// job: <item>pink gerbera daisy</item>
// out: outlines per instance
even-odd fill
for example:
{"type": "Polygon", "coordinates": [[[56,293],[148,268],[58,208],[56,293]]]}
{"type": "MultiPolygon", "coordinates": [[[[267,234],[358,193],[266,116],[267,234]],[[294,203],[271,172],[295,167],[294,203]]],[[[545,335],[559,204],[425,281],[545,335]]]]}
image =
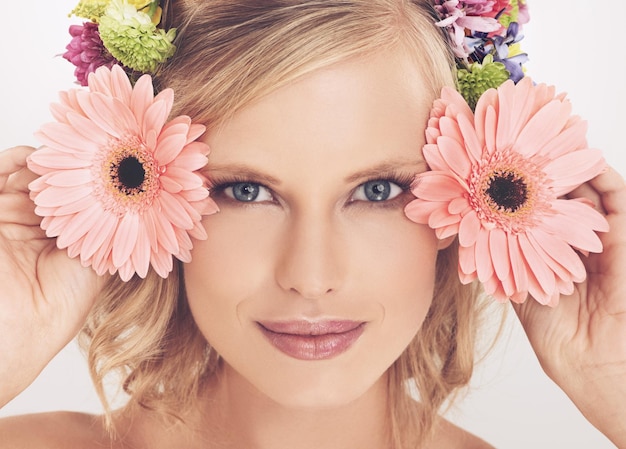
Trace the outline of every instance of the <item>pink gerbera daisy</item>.
{"type": "Polygon", "coordinates": [[[542,304],[556,305],[560,294],[572,294],[575,282],[582,282],[587,275],[579,253],[600,252],[603,246],[595,231],[608,231],[607,220],[585,199],[565,199],[564,195],[600,173],[606,165],[601,152],[587,147],[585,122],[571,114],[571,106],[564,95],[555,96],[554,87],[534,85],[528,77],[515,85],[511,80],[481,96],[474,114],[459,93],[451,88],[444,88],[440,99],[435,102],[426,132],[427,142],[422,152],[431,170],[418,175],[412,189],[417,198],[407,205],[405,212],[414,222],[431,225],[440,239],[459,234],[459,274],[462,282],[469,283],[477,279],[483,283],[486,292],[501,301],[508,299],[522,303],[529,293],[542,304]]]}
{"type": "Polygon", "coordinates": [[[28,168],[41,176],[29,185],[37,214],[43,217],[41,226],[49,237],[57,237],[57,247],[67,248],[70,257],[79,256],[83,266],[91,266],[99,274],[118,272],[124,281],[136,274],[145,278],[150,265],[163,278],[173,269],[172,255],[184,262],[190,262],[191,238],[204,239],[206,234],[200,222],[202,216],[216,212],[218,207],[208,195],[204,177],[196,171],[207,164],[208,145],[195,140],[206,131],[204,126],[191,123],[190,117],[182,116],[167,121],[173,102],[173,90],[165,89],[155,97],[150,75],[143,75],[133,88],[123,69],[116,65],[111,68],[101,67],[89,76],[89,90],[75,89],[61,93],[60,103],[51,105],[52,114],[57,121],[44,125],[36,135],[44,145],[29,157],[28,168]]]}

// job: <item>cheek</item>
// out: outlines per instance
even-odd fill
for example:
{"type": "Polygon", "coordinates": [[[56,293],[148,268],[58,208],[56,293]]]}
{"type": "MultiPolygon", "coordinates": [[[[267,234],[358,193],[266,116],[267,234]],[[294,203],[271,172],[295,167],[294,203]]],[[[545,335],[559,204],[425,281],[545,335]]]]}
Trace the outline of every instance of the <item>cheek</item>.
{"type": "Polygon", "coordinates": [[[396,225],[389,225],[388,229],[392,230],[387,238],[372,246],[368,258],[376,269],[364,267],[363,271],[367,270],[368,289],[376,293],[382,312],[380,319],[376,324],[377,339],[373,343],[372,350],[382,355],[389,365],[403,352],[420,328],[432,302],[434,288],[436,259],[438,251],[436,238],[429,227],[398,220],[396,225]]]}
{"type": "MultiPolygon", "coordinates": [[[[351,302],[375,303],[383,312],[385,322],[412,328],[418,327],[430,305],[434,282],[437,241],[432,230],[425,226],[411,222],[399,213],[374,214],[345,221],[338,226],[341,237],[335,240],[336,252],[330,253],[337,270],[342,273],[337,298],[351,302]]],[[[276,282],[276,263],[284,255],[279,248],[285,248],[285,233],[282,220],[271,213],[251,211],[229,211],[208,217],[204,223],[209,237],[206,241],[195,242],[191,263],[184,265],[186,287],[191,308],[205,336],[214,322],[221,327],[228,323],[237,323],[240,305],[252,302],[284,300],[283,292],[276,282]]]]}
{"type": "Polygon", "coordinates": [[[267,288],[269,266],[266,262],[269,255],[268,241],[262,237],[266,234],[261,220],[242,220],[227,214],[217,214],[205,219],[204,223],[208,236],[207,240],[194,242],[194,248],[192,252],[192,262],[184,265],[185,284],[190,307],[200,329],[209,341],[212,335],[227,332],[230,327],[239,325],[238,307],[241,303],[258,295],[258,291],[267,288]]]}
{"type": "Polygon", "coordinates": [[[351,351],[334,359],[312,365],[295,362],[271,348],[250,323],[259,311],[300,310],[309,300],[299,300],[276,283],[276,271],[286,247],[284,222],[271,216],[263,215],[236,217],[230,212],[209,217],[205,222],[209,239],[195,244],[192,262],[184,266],[189,303],[196,323],[207,340],[237,372],[258,389],[278,402],[302,405],[341,403],[352,400],[371,388],[405,349],[419,329],[431,303],[437,247],[433,232],[426,227],[409,222],[400,211],[396,214],[383,214],[344,220],[338,225],[335,258],[333,263],[342,275],[340,287],[332,297],[321,299],[316,310],[341,316],[368,320],[367,330],[351,351]],[[267,365],[275,366],[268,376],[267,365]]]}

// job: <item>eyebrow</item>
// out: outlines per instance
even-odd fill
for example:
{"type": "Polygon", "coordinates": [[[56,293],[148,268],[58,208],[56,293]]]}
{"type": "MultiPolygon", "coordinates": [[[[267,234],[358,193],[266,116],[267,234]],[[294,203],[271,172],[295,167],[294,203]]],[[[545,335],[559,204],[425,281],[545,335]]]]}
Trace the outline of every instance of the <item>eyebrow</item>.
{"type": "Polygon", "coordinates": [[[281,184],[280,180],[268,174],[264,173],[242,164],[235,164],[215,165],[208,164],[204,170],[209,179],[211,178],[211,173],[216,173],[223,172],[240,176],[245,179],[250,179],[263,184],[277,186],[281,184]]]}
{"type": "MultiPolygon", "coordinates": [[[[410,167],[410,171],[417,171],[422,166],[426,169],[426,162],[422,159],[409,159],[404,158],[385,161],[354,173],[346,177],[345,181],[350,183],[392,172],[401,171],[406,171],[407,167],[410,167]]],[[[243,164],[232,163],[234,164],[214,165],[208,165],[205,169],[207,176],[211,179],[211,173],[215,173],[219,174],[220,172],[233,173],[246,179],[250,179],[268,185],[278,186],[283,183],[277,178],[266,173],[262,172],[243,164]]]]}
{"type": "Polygon", "coordinates": [[[410,168],[410,171],[416,171],[422,167],[426,170],[426,162],[422,159],[408,159],[404,158],[402,159],[397,159],[384,161],[376,165],[354,173],[345,178],[346,182],[352,183],[363,179],[367,179],[387,173],[391,173],[399,171],[407,171],[407,168],[410,168]]]}

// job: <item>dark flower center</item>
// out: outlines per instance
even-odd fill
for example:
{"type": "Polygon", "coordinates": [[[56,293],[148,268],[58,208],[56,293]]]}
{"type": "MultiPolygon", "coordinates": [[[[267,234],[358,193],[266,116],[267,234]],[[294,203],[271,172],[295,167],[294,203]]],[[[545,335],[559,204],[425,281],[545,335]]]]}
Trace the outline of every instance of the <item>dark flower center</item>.
{"type": "Polygon", "coordinates": [[[116,163],[111,163],[111,173],[116,181],[117,179],[116,186],[122,193],[129,195],[142,191],[141,187],[144,182],[146,173],[142,163],[135,156],[128,156],[116,163]]]}
{"type": "Polygon", "coordinates": [[[524,205],[528,199],[528,187],[525,181],[514,173],[497,171],[492,174],[488,188],[484,191],[496,205],[508,212],[514,212],[524,205]]]}

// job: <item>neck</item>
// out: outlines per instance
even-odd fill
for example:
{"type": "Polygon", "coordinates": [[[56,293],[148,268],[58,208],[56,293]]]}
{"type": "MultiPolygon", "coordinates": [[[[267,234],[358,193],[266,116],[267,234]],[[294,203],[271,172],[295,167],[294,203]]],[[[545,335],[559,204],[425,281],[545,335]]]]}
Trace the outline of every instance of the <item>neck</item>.
{"type": "Polygon", "coordinates": [[[387,404],[388,392],[386,376],[381,377],[371,388],[358,398],[349,403],[331,407],[301,408],[287,407],[276,402],[259,391],[233,370],[225,367],[202,399],[204,412],[203,423],[211,423],[210,436],[202,439],[215,442],[221,447],[255,449],[280,449],[285,448],[314,449],[381,448],[389,446],[387,404]]]}

